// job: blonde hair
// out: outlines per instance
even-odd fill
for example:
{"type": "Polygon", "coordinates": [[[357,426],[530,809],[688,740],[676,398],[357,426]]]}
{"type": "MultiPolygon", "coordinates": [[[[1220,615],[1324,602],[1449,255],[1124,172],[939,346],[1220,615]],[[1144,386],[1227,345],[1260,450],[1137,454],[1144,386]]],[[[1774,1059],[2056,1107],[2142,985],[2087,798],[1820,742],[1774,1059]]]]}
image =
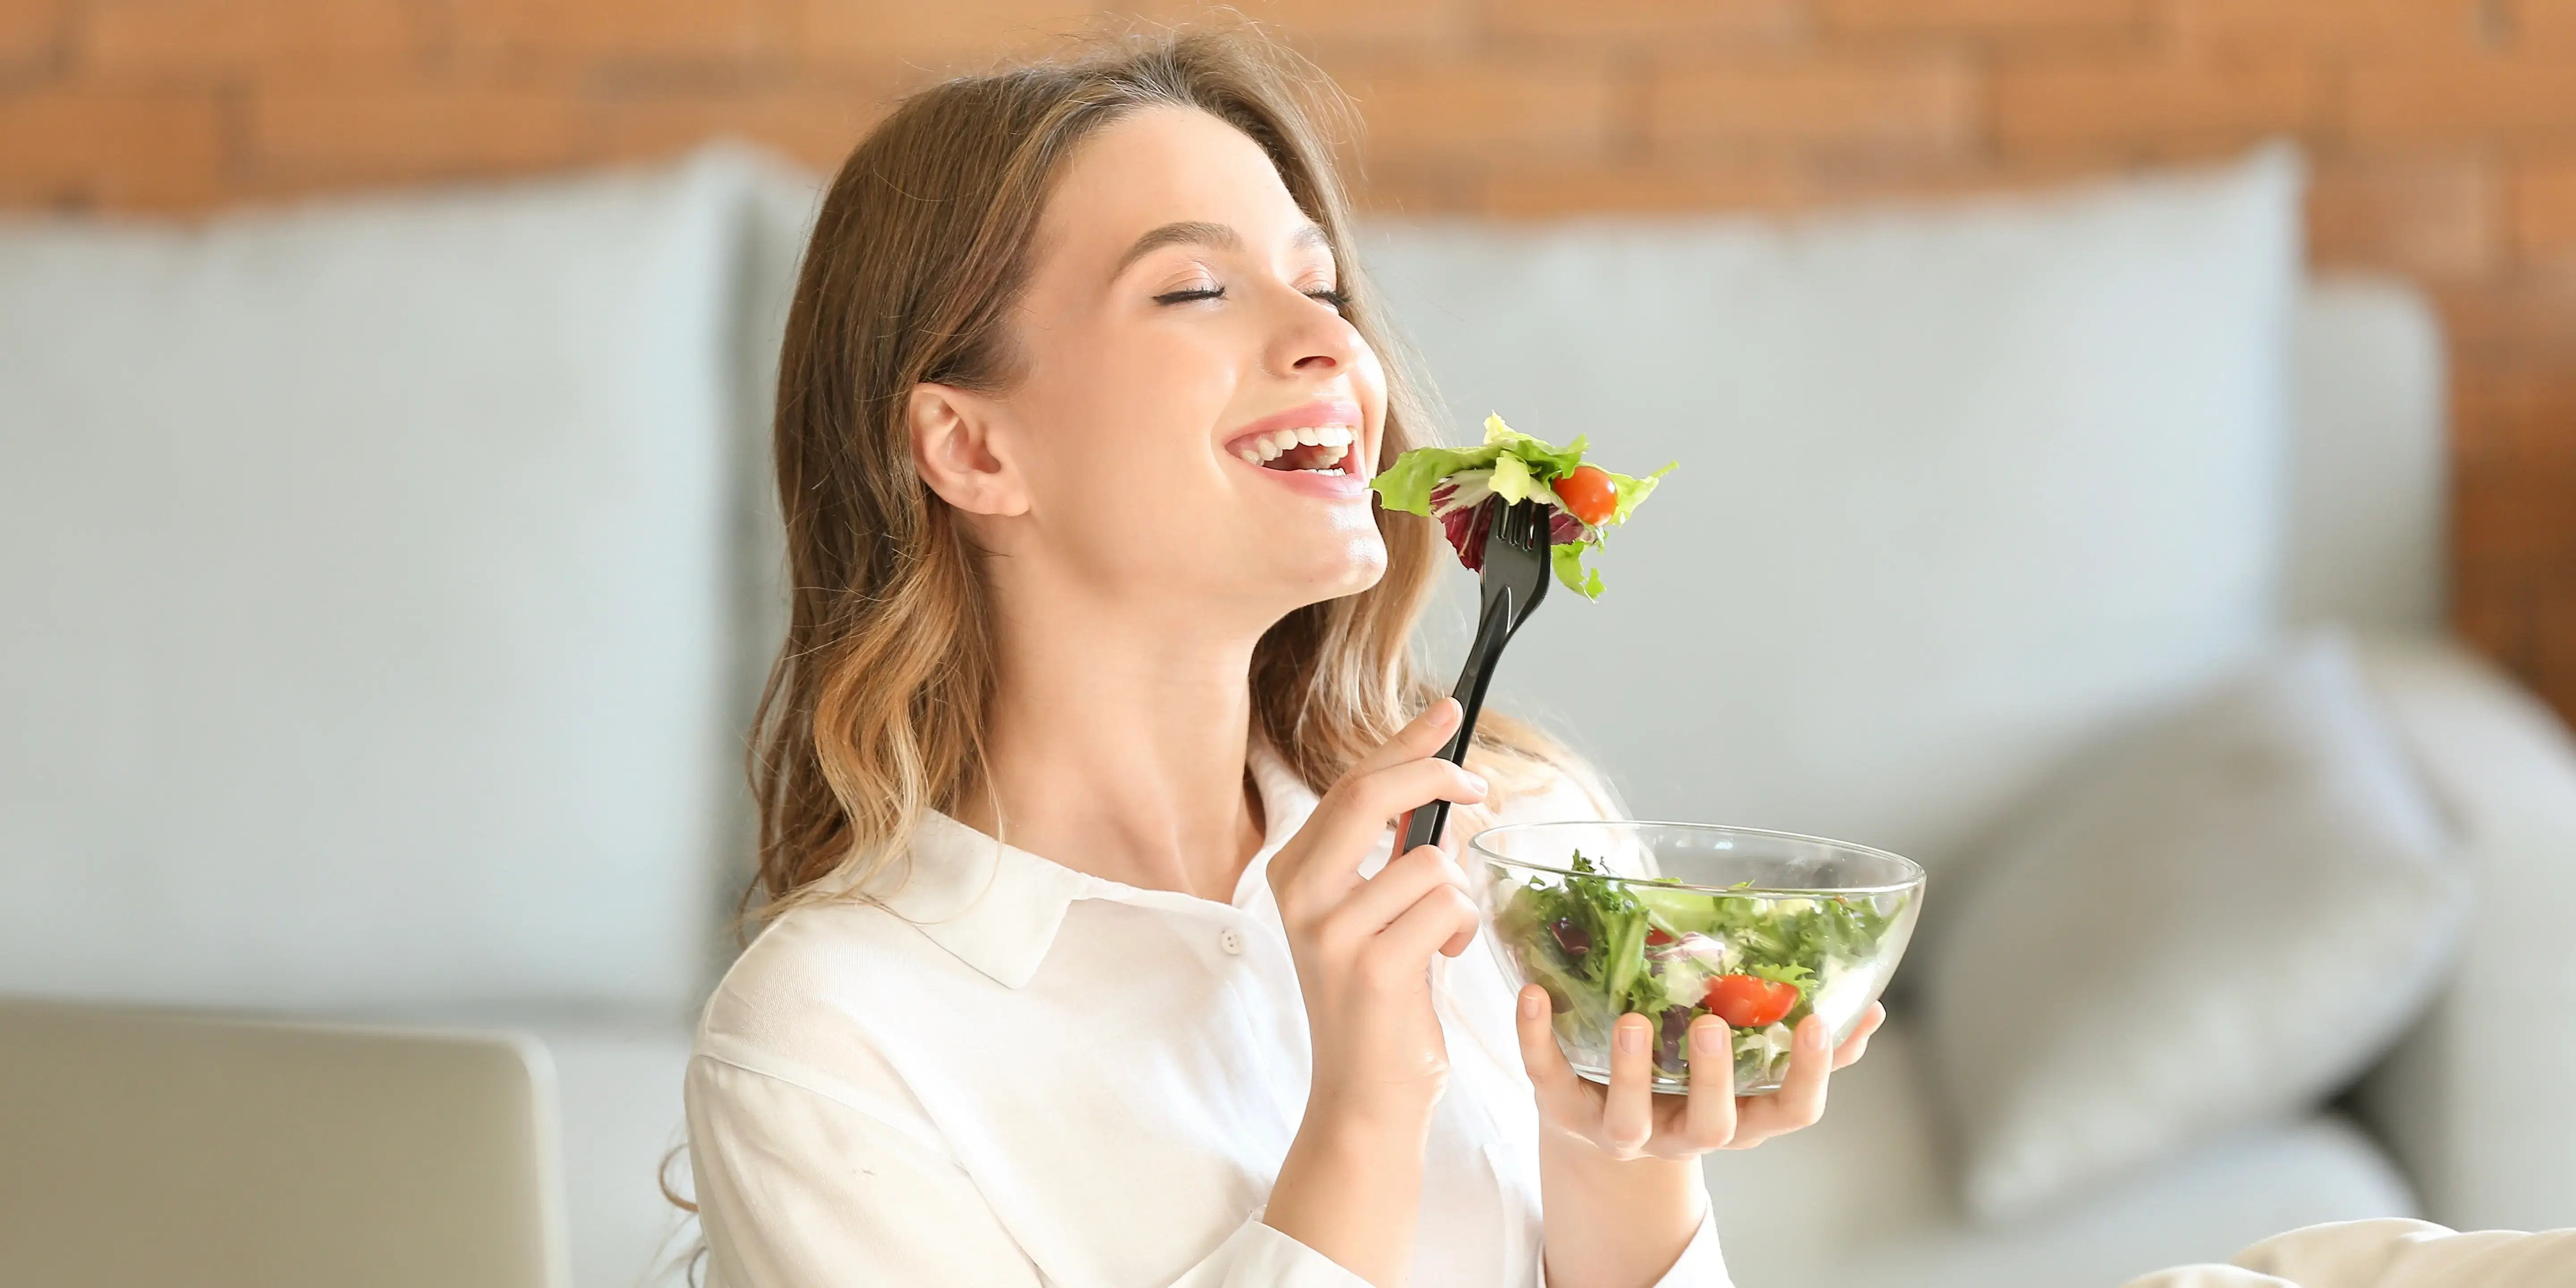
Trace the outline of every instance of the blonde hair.
{"type": "MultiPolygon", "coordinates": [[[[906,393],[922,381],[1006,391],[1017,372],[1005,321],[1030,272],[1031,240],[1053,177],[1084,138],[1139,108],[1167,104],[1201,109],[1235,126],[1265,151],[1298,206],[1324,230],[1339,263],[1350,323],[1387,362],[1388,396],[1381,460],[1424,441],[1430,414],[1354,258],[1348,205],[1322,125],[1348,129],[1351,105],[1321,72],[1246,21],[1092,38],[1077,55],[947,81],[909,96],[854,148],[829,187],[804,258],[782,346],[774,450],[793,595],[786,639],[763,688],[747,765],[759,815],[758,873],[743,902],[764,918],[813,897],[827,877],[836,890],[865,882],[900,852],[927,809],[949,811],[977,780],[985,717],[996,688],[994,624],[974,550],[957,515],[917,477],[910,458],[906,393]]],[[[1442,554],[1430,519],[1379,510],[1388,569],[1372,588],[1291,612],[1258,641],[1248,677],[1255,730],[1318,792],[1440,694],[1421,672],[1410,642],[1442,554]]],[[[1562,747],[1533,727],[1489,711],[1479,721],[1475,759],[1504,792],[1526,779],[1508,763],[1576,769],[1562,747]]]]}

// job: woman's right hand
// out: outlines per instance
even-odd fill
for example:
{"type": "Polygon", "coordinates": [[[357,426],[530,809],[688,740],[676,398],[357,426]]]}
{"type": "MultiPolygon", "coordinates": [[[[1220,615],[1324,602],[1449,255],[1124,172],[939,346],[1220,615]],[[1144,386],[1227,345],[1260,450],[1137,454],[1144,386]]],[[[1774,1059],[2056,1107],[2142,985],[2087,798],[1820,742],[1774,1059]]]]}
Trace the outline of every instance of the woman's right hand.
{"type": "Polygon", "coordinates": [[[1353,1125],[1422,1126],[1445,1083],[1449,1064],[1430,994],[1429,963],[1434,951],[1454,957],[1472,944],[1480,920],[1462,868],[1439,848],[1428,844],[1393,858],[1372,878],[1357,871],[1393,821],[1435,800],[1474,805],[1487,796],[1483,779],[1437,756],[1462,714],[1456,699],[1443,696],[1329,788],[1304,826],[1272,857],[1266,874],[1281,911],[1309,1020],[1313,1056],[1309,1109],[1353,1125]]]}
{"type": "Polygon", "coordinates": [[[1449,1065],[1431,998],[1428,968],[1434,951],[1454,956],[1472,943],[1479,921],[1461,869],[1437,847],[1427,845],[1393,858],[1372,878],[1358,874],[1392,820],[1437,799],[1472,805],[1487,795],[1484,782],[1435,755],[1461,719],[1458,702],[1444,696],[1327,790],[1302,828],[1271,857],[1266,876],[1280,908],[1309,1021],[1313,1067],[1305,1116],[1272,1188],[1261,1219],[1374,1285],[1391,1288],[1406,1282],[1420,1195],[1423,1147],[1449,1065]]]}

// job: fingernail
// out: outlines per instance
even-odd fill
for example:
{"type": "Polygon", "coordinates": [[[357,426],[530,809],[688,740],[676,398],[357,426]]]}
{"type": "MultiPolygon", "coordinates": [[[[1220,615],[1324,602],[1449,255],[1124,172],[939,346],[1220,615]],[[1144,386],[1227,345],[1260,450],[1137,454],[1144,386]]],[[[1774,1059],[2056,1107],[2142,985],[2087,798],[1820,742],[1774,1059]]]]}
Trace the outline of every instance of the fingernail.
{"type": "Polygon", "coordinates": [[[1488,789],[1487,781],[1482,777],[1471,772],[1466,772],[1465,777],[1472,788],[1479,793],[1485,793],[1488,789]]]}
{"type": "Polygon", "coordinates": [[[1454,722],[1460,710],[1454,703],[1446,701],[1435,703],[1431,713],[1433,726],[1441,726],[1454,722]]]}
{"type": "Polygon", "coordinates": [[[1526,1019],[1533,1019],[1538,1017],[1544,1009],[1546,998],[1544,993],[1533,988],[1523,990],[1519,1006],[1521,1016],[1526,1019]]]}
{"type": "Polygon", "coordinates": [[[1825,1025],[1819,1020],[1814,1020],[1802,1026],[1798,1041],[1810,1049],[1823,1047],[1826,1034],[1825,1025]]]}
{"type": "Polygon", "coordinates": [[[1618,1028],[1616,1039],[1620,1051],[1631,1053],[1638,1053],[1643,1051],[1645,1043],[1645,1032],[1643,1026],[1622,1024],[1618,1028]]]}
{"type": "Polygon", "coordinates": [[[1705,1053],[1713,1053],[1721,1049],[1725,1039],[1726,1028],[1723,1024],[1712,1023],[1699,1026],[1696,1030],[1694,1039],[1696,1050],[1705,1053]]]}

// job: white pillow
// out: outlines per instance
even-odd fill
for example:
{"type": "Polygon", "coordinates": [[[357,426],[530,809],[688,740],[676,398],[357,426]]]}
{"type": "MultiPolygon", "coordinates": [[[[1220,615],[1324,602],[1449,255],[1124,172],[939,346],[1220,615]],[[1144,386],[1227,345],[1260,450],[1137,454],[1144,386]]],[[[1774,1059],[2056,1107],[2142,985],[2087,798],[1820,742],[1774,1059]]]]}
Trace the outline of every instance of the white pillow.
{"type": "Polygon", "coordinates": [[[2059,776],[2007,829],[1991,861],[1959,889],[1949,918],[1907,964],[1919,988],[1934,1073],[1955,1123],[1968,1208],[1989,1222],[2017,1217],[2247,1123],[2297,1114],[2339,1090],[2405,1029],[2437,986],[2471,887],[2448,853],[2440,816],[2366,690],[2347,638],[2320,633],[2101,750],[2059,776]]]}
{"type": "MultiPolygon", "coordinates": [[[[1596,604],[1558,589],[1516,638],[1494,681],[1495,700],[1565,730],[1613,776],[1644,817],[1727,822],[1834,836],[1888,847],[1937,867],[2069,746],[2117,716],[2211,678],[2259,650],[2278,617],[2287,330],[2299,272],[2300,165],[2285,149],[2221,169],[2092,185],[2060,193],[1896,206],[1795,219],[1595,220],[1527,227],[1446,221],[1373,228],[1363,261],[1448,398],[1451,437],[1472,436],[1487,410],[1558,443],[1587,433],[1603,465],[1639,473],[1677,458],[1681,466],[1597,560],[1608,590],[1596,604]]],[[[1471,605],[1472,578],[1453,569],[1445,587],[1471,605]]]]}
{"type": "Polygon", "coordinates": [[[745,425],[736,316],[753,161],[722,152],[667,170],[228,215],[204,224],[34,220],[0,225],[0,662],[0,991],[305,1008],[542,999],[685,1006],[716,949],[718,853],[743,849],[735,604],[745,425]]]}

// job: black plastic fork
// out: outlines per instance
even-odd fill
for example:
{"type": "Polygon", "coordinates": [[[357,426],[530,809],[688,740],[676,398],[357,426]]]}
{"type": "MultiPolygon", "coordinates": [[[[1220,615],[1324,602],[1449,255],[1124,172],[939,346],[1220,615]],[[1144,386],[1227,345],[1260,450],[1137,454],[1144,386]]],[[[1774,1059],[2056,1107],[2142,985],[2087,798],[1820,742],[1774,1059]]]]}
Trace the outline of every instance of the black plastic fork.
{"type": "MultiPolygon", "coordinates": [[[[1482,551],[1481,602],[1478,626],[1453,693],[1463,707],[1459,728],[1439,756],[1462,766],[1493,670],[1506,643],[1544,597],[1550,577],[1552,513],[1544,503],[1533,501],[1506,503],[1495,501],[1500,508],[1489,526],[1482,551]]],[[[1439,840],[1450,809],[1449,801],[1440,800],[1413,811],[1399,854],[1439,840]]]]}

